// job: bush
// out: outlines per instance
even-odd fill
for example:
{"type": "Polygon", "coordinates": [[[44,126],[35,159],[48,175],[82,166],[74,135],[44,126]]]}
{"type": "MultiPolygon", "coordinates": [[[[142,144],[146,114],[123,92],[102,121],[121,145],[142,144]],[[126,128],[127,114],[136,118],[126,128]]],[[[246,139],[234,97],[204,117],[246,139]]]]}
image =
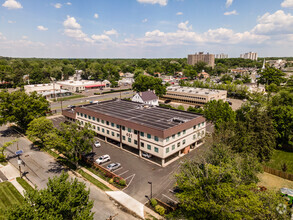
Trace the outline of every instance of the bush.
{"type": "Polygon", "coordinates": [[[110,179],[109,182],[111,185],[113,183],[113,179],[110,179]]]}
{"type": "Polygon", "coordinates": [[[120,179],[119,184],[122,186],[126,186],[126,181],[124,179],[120,179]]]}
{"type": "Polygon", "coordinates": [[[163,216],[165,213],[165,208],[159,205],[156,205],[155,207],[155,211],[161,215],[163,216]]]}
{"type": "Polygon", "coordinates": [[[154,207],[157,206],[157,200],[153,198],[150,200],[152,206],[154,207]]]}

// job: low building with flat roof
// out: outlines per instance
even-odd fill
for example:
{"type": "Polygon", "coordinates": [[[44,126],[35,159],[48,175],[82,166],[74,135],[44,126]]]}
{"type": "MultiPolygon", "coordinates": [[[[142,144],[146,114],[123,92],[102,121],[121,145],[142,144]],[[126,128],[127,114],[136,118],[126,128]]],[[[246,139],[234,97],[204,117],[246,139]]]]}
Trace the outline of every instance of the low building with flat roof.
{"type": "Polygon", "coordinates": [[[94,89],[101,88],[110,87],[110,83],[108,80],[100,81],[81,80],[76,81],[72,80],[68,80],[64,81],[60,81],[56,83],[63,89],[66,89],[70,91],[71,92],[78,92],[83,91],[89,89],[94,89]]]}
{"type": "Polygon", "coordinates": [[[202,106],[208,102],[214,100],[221,100],[226,101],[227,97],[227,91],[225,90],[205,89],[206,88],[185,87],[175,86],[169,86],[167,89],[166,93],[162,98],[164,99],[187,104],[193,105],[202,106]]]}
{"type": "Polygon", "coordinates": [[[206,124],[205,119],[202,115],[188,112],[153,106],[125,100],[116,99],[77,107],[73,109],[62,110],[62,113],[67,120],[78,121],[82,127],[87,123],[89,123],[98,136],[108,141],[116,143],[119,147],[141,156],[143,151],[153,156],[150,159],[162,166],[165,166],[191,150],[201,145],[205,136],[206,130],[206,124]]]}

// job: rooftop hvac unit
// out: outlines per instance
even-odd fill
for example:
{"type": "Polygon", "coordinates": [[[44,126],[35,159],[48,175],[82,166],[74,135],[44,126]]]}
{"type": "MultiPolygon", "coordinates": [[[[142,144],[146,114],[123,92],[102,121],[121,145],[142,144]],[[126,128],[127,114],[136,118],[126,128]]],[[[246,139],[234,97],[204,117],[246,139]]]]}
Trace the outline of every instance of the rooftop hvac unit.
{"type": "Polygon", "coordinates": [[[205,94],[209,94],[209,92],[205,92],[205,94]]]}
{"type": "Polygon", "coordinates": [[[171,119],[173,121],[171,122],[184,123],[188,121],[189,120],[185,119],[179,117],[175,117],[171,119]]]}

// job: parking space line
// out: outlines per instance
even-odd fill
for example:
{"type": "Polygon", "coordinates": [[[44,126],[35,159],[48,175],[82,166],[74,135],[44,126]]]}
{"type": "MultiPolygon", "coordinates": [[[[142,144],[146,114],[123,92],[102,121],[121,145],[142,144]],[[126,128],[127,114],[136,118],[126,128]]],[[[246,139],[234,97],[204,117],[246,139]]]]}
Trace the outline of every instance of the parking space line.
{"type": "MultiPolygon", "coordinates": [[[[121,168],[123,167],[119,167],[119,168],[115,170],[115,172],[113,171],[114,173],[119,170],[123,169],[121,168]]],[[[118,174],[117,173],[117,175],[118,175],[118,174]]]]}
{"type": "Polygon", "coordinates": [[[176,204],[177,202],[178,204],[178,202],[172,199],[164,194],[162,194],[162,195],[176,204]]]}
{"type": "Polygon", "coordinates": [[[123,172],[120,174],[116,174],[120,176],[128,172],[130,170],[127,170],[123,172]]]}
{"type": "Polygon", "coordinates": [[[131,177],[135,176],[135,174],[133,174],[131,175],[126,178],[123,178],[126,180],[131,177]]]}
{"type": "Polygon", "coordinates": [[[124,179],[125,180],[131,177],[132,177],[130,181],[129,180],[129,184],[127,184],[127,187],[123,189],[123,190],[127,189],[130,185],[135,176],[135,174],[132,175],[124,179]]]}

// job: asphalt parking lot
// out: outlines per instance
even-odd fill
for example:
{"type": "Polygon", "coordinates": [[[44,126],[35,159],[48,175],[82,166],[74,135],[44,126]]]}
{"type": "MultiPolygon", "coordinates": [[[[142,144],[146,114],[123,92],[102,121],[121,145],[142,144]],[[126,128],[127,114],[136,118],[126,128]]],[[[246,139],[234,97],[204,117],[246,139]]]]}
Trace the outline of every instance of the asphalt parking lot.
{"type": "Polygon", "coordinates": [[[65,117],[61,115],[57,116],[51,116],[47,118],[50,119],[52,121],[55,128],[60,128],[60,124],[61,122],[65,122],[65,117]]]}

